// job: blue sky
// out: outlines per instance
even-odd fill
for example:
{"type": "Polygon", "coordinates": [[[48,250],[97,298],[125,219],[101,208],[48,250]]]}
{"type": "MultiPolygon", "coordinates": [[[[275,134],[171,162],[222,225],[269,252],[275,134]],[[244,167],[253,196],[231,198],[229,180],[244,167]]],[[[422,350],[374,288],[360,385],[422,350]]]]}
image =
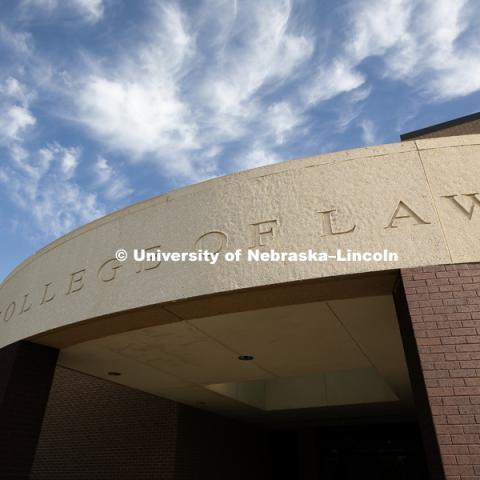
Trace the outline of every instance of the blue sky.
{"type": "Polygon", "coordinates": [[[476,0],[189,0],[1,0],[0,11],[0,279],[25,258],[49,242],[76,227],[129,204],[194,182],[248,168],[323,152],[397,141],[402,133],[480,110],[480,3],[476,0]]]}

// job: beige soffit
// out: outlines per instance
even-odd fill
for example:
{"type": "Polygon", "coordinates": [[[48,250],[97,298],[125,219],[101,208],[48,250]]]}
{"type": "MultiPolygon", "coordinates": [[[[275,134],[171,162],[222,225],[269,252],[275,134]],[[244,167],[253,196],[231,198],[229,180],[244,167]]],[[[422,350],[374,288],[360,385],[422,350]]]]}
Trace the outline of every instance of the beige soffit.
{"type": "Polygon", "coordinates": [[[215,411],[249,412],[253,409],[263,416],[267,412],[377,403],[393,403],[406,408],[412,404],[409,379],[392,295],[381,295],[277,307],[211,316],[145,328],[93,340],[62,349],[59,359],[60,365],[150,393],[195,406],[200,402],[215,411]],[[241,354],[250,354],[253,358],[249,361],[238,360],[241,354]],[[110,371],[119,372],[118,376],[109,376],[110,371]]]}

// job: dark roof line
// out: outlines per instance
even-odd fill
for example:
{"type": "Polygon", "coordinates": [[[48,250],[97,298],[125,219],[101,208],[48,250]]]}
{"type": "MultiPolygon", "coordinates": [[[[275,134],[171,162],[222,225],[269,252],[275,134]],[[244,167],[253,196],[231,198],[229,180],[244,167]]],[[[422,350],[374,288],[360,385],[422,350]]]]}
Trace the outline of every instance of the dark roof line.
{"type": "Polygon", "coordinates": [[[447,128],[456,126],[468,122],[480,119],[480,112],[472,114],[441,123],[430,126],[425,128],[413,131],[400,135],[401,140],[403,141],[415,138],[422,135],[438,131],[447,128]]]}

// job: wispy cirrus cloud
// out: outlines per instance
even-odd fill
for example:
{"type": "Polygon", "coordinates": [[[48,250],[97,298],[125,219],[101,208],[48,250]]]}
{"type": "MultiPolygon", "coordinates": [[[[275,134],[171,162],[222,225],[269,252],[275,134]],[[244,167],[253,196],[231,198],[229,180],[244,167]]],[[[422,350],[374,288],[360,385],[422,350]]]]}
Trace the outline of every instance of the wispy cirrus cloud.
{"type": "Polygon", "coordinates": [[[79,79],[77,95],[73,98],[79,121],[87,127],[91,133],[113,150],[127,152],[134,159],[142,159],[145,155],[174,150],[181,153],[190,151],[198,146],[196,126],[192,120],[192,112],[187,101],[183,99],[179,88],[179,84],[188,60],[192,58],[194,50],[194,40],[186,31],[185,18],[179,8],[171,5],[162,5],[155,13],[153,37],[142,45],[137,45],[125,56],[106,67],[92,59],[91,70],[79,79]]]}
{"type": "Polygon", "coordinates": [[[377,143],[376,129],[374,124],[372,121],[368,120],[363,120],[360,124],[360,125],[362,132],[362,137],[365,145],[368,146],[373,145],[377,143]]]}
{"type": "Polygon", "coordinates": [[[383,76],[403,81],[413,85],[417,82],[421,84],[420,92],[427,98],[442,101],[472,93],[480,88],[480,30],[478,22],[480,11],[480,5],[472,0],[391,0],[387,1],[375,0],[361,0],[351,4],[350,16],[351,37],[345,45],[344,57],[350,66],[350,74],[354,75],[358,70],[359,65],[367,58],[378,57],[383,60],[383,76]]]}
{"type": "Polygon", "coordinates": [[[21,0],[21,7],[24,12],[28,12],[31,14],[44,14],[50,16],[63,13],[72,13],[80,16],[80,18],[89,23],[96,23],[101,19],[104,13],[104,0],[21,0]]]}
{"type": "Polygon", "coordinates": [[[100,157],[93,163],[84,158],[80,147],[66,147],[58,143],[52,143],[37,149],[25,149],[19,142],[10,143],[8,158],[0,165],[0,184],[3,190],[8,193],[22,213],[22,217],[31,219],[31,227],[29,233],[42,239],[57,237],[84,223],[91,221],[107,213],[107,207],[130,195],[133,191],[126,176],[118,172],[105,158],[100,157]],[[78,173],[79,166],[93,177],[87,184],[78,173]]]}
{"type": "Polygon", "coordinates": [[[31,95],[21,83],[16,78],[8,77],[0,84],[0,108],[2,112],[0,115],[0,145],[9,145],[13,142],[20,141],[23,134],[37,122],[29,109],[29,101],[31,95]]]}
{"type": "Polygon", "coordinates": [[[41,211],[30,212],[38,230],[53,237],[132,199],[213,176],[327,150],[397,140],[399,125],[411,124],[421,112],[439,112],[444,104],[446,120],[455,101],[480,92],[480,4],[474,0],[349,0],[318,2],[311,0],[203,0],[199,2],[150,0],[146,2],[91,0],[23,0],[12,4],[0,24],[0,51],[6,60],[0,63],[0,148],[3,191],[25,212],[27,207],[22,198],[42,206],[41,211]],[[85,204],[84,213],[75,205],[85,204]]]}
{"type": "Polygon", "coordinates": [[[233,2],[214,2],[226,19],[226,24],[214,30],[214,35],[202,38],[202,31],[210,31],[219,22],[217,17],[205,10],[198,21],[192,14],[185,13],[178,4],[165,5],[157,1],[147,40],[112,65],[95,66],[90,73],[79,80],[79,95],[75,95],[75,104],[79,114],[78,119],[98,138],[115,151],[124,150],[138,160],[146,157],[160,165],[165,173],[197,180],[217,174],[226,167],[218,161],[223,149],[233,143],[246,141],[253,136],[271,137],[270,142],[279,145],[284,143],[286,135],[302,122],[302,114],[287,101],[263,102],[262,90],[274,92],[290,80],[296,69],[306,62],[313,52],[313,40],[295,31],[289,23],[292,10],[291,1],[267,1],[263,2],[242,2],[241,7],[233,2]],[[213,148],[217,153],[216,159],[209,155],[213,148]]]}
{"type": "Polygon", "coordinates": [[[106,212],[99,204],[95,193],[86,191],[74,178],[81,153],[81,148],[66,148],[55,142],[41,148],[35,149],[29,147],[28,138],[37,125],[37,119],[31,111],[30,104],[37,94],[14,77],[7,77],[0,85],[0,146],[1,150],[0,181],[3,192],[8,194],[24,218],[29,217],[32,226],[30,234],[44,238],[56,237],[70,230],[79,224],[92,220],[106,212]]]}
{"type": "Polygon", "coordinates": [[[107,200],[113,201],[122,199],[130,195],[133,191],[126,176],[116,170],[106,158],[99,156],[95,163],[93,172],[94,174],[94,184],[98,186],[107,200]]]}
{"type": "MultiPolygon", "coordinates": [[[[470,93],[480,88],[480,62],[475,58],[478,42],[457,42],[473,26],[466,16],[469,8],[480,10],[466,0],[457,1],[403,0],[345,2],[346,24],[350,33],[328,56],[322,50],[321,37],[313,24],[298,21],[298,2],[289,1],[239,2],[212,0],[193,10],[180,3],[153,2],[151,19],[145,26],[145,39],[113,62],[103,62],[81,77],[75,99],[79,119],[93,135],[114,151],[126,151],[136,161],[146,160],[158,164],[163,173],[192,181],[215,175],[229,169],[222,156],[229,151],[230,165],[251,165],[250,161],[241,162],[235,155],[251,158],[280,159],[288,155],[280,153],[293,134],[308,135],[312,132],[311,117],[327,102],[341,95],[347,96],[337,114],[336,124],[345,129],[358,116],[375,80],[362,66],[367,59],[378,58],[383,62],[381,76],[405,82],[431,99],[442,100],[470,93]],[[468,63],[473,72],[467,81],[461,79],[468,63]],[[217,153],[216,157],[205,154],[213,148],[217,153]]],[[[363,119],[358,126],[366,135],[363,119]]]]}
{"type": "Polygon", "coordinates": [[[66,148],[58,144],[52,144],[31,153],[18,145],[13,145],[10,150],[10,160],[8,164],[0,166],[0,183],[9,193],[19,208],[30,217],[41,237],[56,237],[72,229],[79,224],[90,221],[104,214],[104,210],[98,203],[96,193],[85,191],[73,177],[81,154],[78,148],[66,148]]]}
{"type": "Polygon", "coordinates": [[[31,36],[29,33],[21,31],[15,31],[9,28],[4,24],[0,22],[0,46],[4,49],[8,49],[12,51],[12,53],[22,55],[29,55],[31,48],[31,36]]]}

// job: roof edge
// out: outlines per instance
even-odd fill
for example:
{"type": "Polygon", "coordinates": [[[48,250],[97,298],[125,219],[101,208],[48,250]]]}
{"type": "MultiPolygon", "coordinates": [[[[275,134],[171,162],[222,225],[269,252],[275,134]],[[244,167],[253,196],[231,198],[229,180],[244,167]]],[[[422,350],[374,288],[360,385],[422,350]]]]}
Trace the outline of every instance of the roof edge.
{"type": "Polygon", "coordinates": [[[403,141],[408,140],[412,140],[419,136],[438,131],[447,128],[456,126],[461,124],[480,119],[480,111],[466,116],[455,118],[455,119],[440,123],[427,127],[413,131],[405,133],[400,135],[400,139],[403,141]]]}

